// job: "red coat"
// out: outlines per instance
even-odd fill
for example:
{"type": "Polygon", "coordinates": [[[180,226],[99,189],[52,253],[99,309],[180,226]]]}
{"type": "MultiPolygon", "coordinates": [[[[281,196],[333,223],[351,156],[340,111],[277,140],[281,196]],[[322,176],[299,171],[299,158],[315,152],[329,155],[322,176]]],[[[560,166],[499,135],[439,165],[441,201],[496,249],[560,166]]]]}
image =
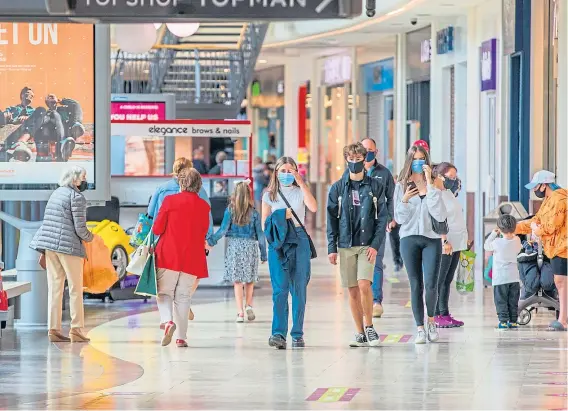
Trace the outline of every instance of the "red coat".
{"type": "Polygon", "coordinates": [[[156,249],[156,267],[194,275],[198,278],[208,278],[208,271],[205,250],[205,240],[209,225],[209,217],[210,207],[207,202],[199,197],[197,193],[184,192],[168,196],[164,200],[153,226],[153,232],[160,237],[156,249]]]}

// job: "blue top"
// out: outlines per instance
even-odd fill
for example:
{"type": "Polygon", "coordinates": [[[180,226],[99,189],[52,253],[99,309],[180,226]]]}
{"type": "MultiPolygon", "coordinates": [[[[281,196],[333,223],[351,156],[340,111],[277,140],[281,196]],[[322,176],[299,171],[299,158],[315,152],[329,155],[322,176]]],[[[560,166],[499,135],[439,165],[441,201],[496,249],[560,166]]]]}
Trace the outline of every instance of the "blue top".
{"type": "Polygon", "coordinates": [[[257,240],[259,245],[261,261],[267,261],[266,244],[264,233],[262,230],[260,214],[253,208],[251,219],[248,225],[240,226],[232,223],[232,213],[228,207],[225,211],[223,220],[220,229],[213,235],[209,237],[207,241],[210,246],[215,246],[220,239],[224,236],[238,238],[257,240]]]}
{"type": "MultiPolygon", "coordinates": [[[[177,179],[173,178],[172,180],[157,188],[149,203],[147,214],[155,220],[165,198],[170,195],[177,194],[181,191],[177,179]]],[[[204,188],[202,186],[198,194],[200,198],[204,200],[210,205],[211,205],[209,198],[204,188]]],[[[207,234],[208,239],[213,233],[213,221],[211,211],[209,212],[209,228],[207,234]]]]}

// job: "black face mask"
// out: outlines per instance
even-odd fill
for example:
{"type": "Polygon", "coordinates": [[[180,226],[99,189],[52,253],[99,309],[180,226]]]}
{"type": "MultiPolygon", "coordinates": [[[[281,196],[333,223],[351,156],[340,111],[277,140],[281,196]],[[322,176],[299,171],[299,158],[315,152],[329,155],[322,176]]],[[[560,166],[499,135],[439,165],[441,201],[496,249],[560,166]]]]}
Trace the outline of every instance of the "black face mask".
{"type": "Polygon", "coordinates": [[[446,190],[450,190],[451,192],[455,194],[458,191],[459,187],[459,182],[456,180],[458,179],[454,180],[447,178],[444,181],[444,187],[446,190]]]}
{"type": "Polygon", "coordinates": [[[535,192],[535,196],[540,199],[541,199],[545,198],[546,194],[546,187],[544,191],[541,191],[542,185],[538,187],[538,188],[535,192]]]}
{"type": "Polygon", "coordinates": [[[86,181],[82,181],[78,187],[77,185],[77,187],[80,192],[84,192],[87,188],[87,183],[86,181]]]}
{"type": "Polygon", "coordinates": [[[364,168],[364,161],[360,161],[358,162],[348,162],[348,166],[349,170],[352,174],[358,174],[362,172],[364,168]]]}

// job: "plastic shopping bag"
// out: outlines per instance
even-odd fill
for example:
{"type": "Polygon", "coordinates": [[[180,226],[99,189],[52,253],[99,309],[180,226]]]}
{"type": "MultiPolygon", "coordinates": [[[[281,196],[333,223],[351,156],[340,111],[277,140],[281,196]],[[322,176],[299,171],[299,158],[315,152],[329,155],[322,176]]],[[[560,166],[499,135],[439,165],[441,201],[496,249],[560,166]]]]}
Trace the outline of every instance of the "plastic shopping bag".
{"type": "Polygon", "coordinates": [[[130,240],[130,244],[134,247],[142,245],[149,234],[151,230],[153,223],[153,219],[147,214],[139,214],[138,221],[131,236],[130,240]]]}
{"type": "Polygon", "coordinates": [[[474,291],[474,265],[476,254],[471,251],[462,251],[460,254],[460,259],[457,270],[457,274],[456,287],[457,291],[461,294],[469,293],[474,291]]]}
{"type": "Polygon", "coordinates": [[[99,236],[95,235],[92,242],[84,243],[87,257],[84,261],[83,270],[83,282],[84,292],[95,294],[105,293],[109,289],[118,281],[118,276],[111,260],[111,253],[104,243],[103,239],[99,236]]]}
{"type": "Polygon", "coordinates": [[[141,276],[146,264],[148,258],[150,254],[150,247],[153,246],[154,240],[154,234],[150,231],[146,238],[143,242],[134,252],[131,256],[131,260],[126,269],[128,273],[136,275],[141,276]]]}
{"type": "Polygon", "coordinates": [[[157,277],[155,263],[155,254],[151,253],[148,257],[143,271],[138,282],[136,289],[134,292],[135,294],[143,296],[157,296],[158,292],[157,287],[157,277]]]}
{"type": "Polygon", "coordinates": [[[7,311],[8,309],[8,297],[6,292],[3,288],[2,278],[0,273],[0,311],[7,311]]]}
{"type": "Polygon", "coordinates": [[[490,283],[492,283],[492,271],[493,261],[493,257],[491,254],[488,259],[487,264],[484,271],[484,279],[490,283]]]}

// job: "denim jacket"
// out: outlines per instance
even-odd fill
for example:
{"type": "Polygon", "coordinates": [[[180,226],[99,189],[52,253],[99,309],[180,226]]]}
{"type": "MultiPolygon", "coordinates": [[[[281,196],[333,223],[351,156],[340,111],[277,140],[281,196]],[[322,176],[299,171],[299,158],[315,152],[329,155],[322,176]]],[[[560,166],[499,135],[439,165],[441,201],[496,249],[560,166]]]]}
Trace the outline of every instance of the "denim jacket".
{"type": "Polygon", "coordinates": [[[209,237],[207,241],[210,246],[215,246],[220,239],[225,236],[235,238],[249,239],[258,241],[261,259],[261,261],[267,261],[266,242],[264,232],[262,231],[260,214],[255,210],[253,208],[251,220],[247,226],[240,226],[232,223],[232,213],[228,207],[225,211],[223,220],[219,229],[216,233],[209,237]]]}
{"type": "MultiPolygon", "coordinates": [[[[157,188],[151,199],[147,210],[147,214],[155,220],[157,216],[165,197],[174,194],[178,194],[180,191],[180,186],[175,178],[165,184],[157,188]]],[[[202,187],[198,194],[200,198],[206,201],[210,206],[211,204],[209,198],[204,188],[202,187]]],[[[211,211],[209,214],[209,228],[207,234],[208,239],[213,233],[213,221],[211,211]]]]}

